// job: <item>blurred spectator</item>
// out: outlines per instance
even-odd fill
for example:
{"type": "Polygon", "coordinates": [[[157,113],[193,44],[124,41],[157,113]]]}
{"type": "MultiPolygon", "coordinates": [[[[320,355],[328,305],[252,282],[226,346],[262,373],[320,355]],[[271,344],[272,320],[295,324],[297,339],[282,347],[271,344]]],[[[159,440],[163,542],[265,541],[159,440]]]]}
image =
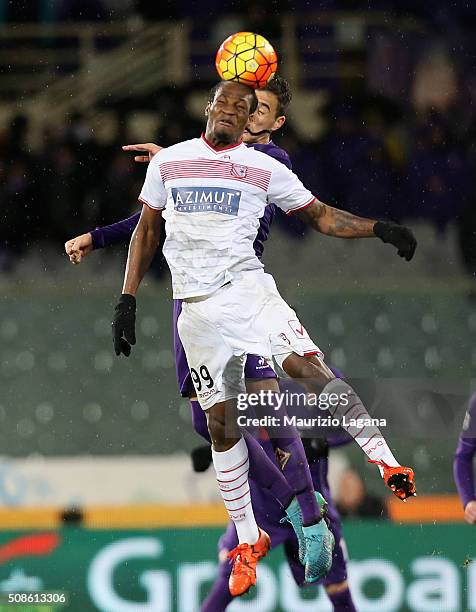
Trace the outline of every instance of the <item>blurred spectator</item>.
{"type": "Polygon", "coordinates": [[[451,220],[457,218],[466,205],[471,195],[472,186],[470,169],[463,150],[454,143],[442,117],[436,114],[432,114],[418,126],[415,132],[415,149],[411,155],[406,169],[408,196],[409,201],[414,204],[414,216],[428,219],[434,223],[438,230],[442,231],[451,220]]]}
{"type": "Polygon", "coordinates": [[[387,511],[383,501],[379,498],[371,495],[366,491],[364,483],[357,472],[353,469],[349,469],[344,472],[339,483],[337,495],[337,508],[342,517],[347,518],[388,518],[387,511]]]}
{"type": "Polygon", "coordinates": [[[428,51],[420,60],[416,68],[412,96],[412,100],[417,111],[425,111],[433,109],[442,113],[447,112],[456,100],[458,84],[454,66],[450,60],[446,51],[442,45],[437,45],[428,51]]]}

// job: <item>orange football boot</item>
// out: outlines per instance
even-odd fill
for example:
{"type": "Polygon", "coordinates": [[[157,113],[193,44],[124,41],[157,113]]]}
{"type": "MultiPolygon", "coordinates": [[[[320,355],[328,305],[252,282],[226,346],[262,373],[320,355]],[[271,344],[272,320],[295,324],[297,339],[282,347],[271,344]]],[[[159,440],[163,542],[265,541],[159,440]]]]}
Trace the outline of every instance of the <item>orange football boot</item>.
{"type": "Polygon", "coordinates": [[[233,562],[233,566],[229,581],[229,588],[230,592],[233,597],[239,596],[245,594],[256,582],[256,567],[259,560],[267,555],[271,543],[269,535],[261,529],[259,529],[259,537],[256,543],[252,545],[245,543],[240,544],[234,549],[228,553],[228,558],[233,562]]]}
{"type": "Polygon", "coordinates": [[[416,486],[414,480],[414,472],[412,468],[401,466],[391,467],[383,461],[367,460],[371,463],[375,464],[383,468],[383,477],[386,484],[398,498],[404,501],[411,496],[416,496],[416,486]]]}

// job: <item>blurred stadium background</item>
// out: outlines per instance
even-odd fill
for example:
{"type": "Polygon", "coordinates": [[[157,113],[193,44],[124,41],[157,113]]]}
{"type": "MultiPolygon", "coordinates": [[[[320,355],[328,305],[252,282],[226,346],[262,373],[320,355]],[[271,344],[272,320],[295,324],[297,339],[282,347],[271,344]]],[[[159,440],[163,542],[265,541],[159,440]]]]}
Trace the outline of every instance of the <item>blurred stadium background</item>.
{"type": "MultiPolygon", "coordinates": [[[[65,590],[70,598],[66,610],[195,612],[216,571],[216,540],[226,522],[211,474],[193,474],[189,454],[200,442],[193,430],[187,401],[177,395],[171,339],[171,293],[168,273],[158,257],[139,298],[138,344],[129,360],[113,357],[109,323],[120,288],[126,248],[95,252],[79,267],[69,265],[62,244],[75,235],[132,214],[145,170],[120,150],[123,143],[153,141],[165,146],[200,133],[207,90],[216,80],[212,59],[219,43],[233,31],[252,30],[267,36],[280,54],[280,73],[290,81],[294,94],[289,120],[275,140],[289,151],[296,172],[321,199],[358,214],[407,222],[420,241],[415,259],[408,265],[378,241],[347,242],[312,235],[280,218],[267,245],[265,260],[285,298],[294,306],[331,363],[364,382],[395,380],[392,418],[407,425],[389,438],[401,461],[415,468],[420,497],[404,505],[392,501],[358,447],[332,452],[331,481],[336,494],[349,467],[358,472],[377,508],[376,517],[348,517],[345,532],[352,560],[351,583],[360,611],[476,611],[476,573],[471,562],[475,546],[471,528],[464,525],[452,478],[452,457],[476,365],[476,213],[474,184],[476,109],[475,37],[476,8],[465,2],[372,1],[302,0],[207,2],[119,0],[3,0],[0,4],[0,580],[0,591],[65,590]],[[419,389],[409,400],[405,392],[412,384],[419,389]]],[[[330,610],[320,589],[298,594],[278,550],[265,565],[259,590],[230,609],[293,612],[330,610]]]]}

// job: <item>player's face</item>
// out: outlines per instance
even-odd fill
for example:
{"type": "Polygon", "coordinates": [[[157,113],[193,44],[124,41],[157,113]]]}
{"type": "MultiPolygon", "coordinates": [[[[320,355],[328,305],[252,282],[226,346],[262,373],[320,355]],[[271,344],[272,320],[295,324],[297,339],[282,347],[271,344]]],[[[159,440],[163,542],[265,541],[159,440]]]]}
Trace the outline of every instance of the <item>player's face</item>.
{"type": "Polygon", "coordinates": [[[216,93],[213,101],[207,108],[208,113],[207,132],[220,142],[233,143],[237,142],[241,139],[245,127],[249,120],[252,97],[247,88],[238,83],[227,82],[221,84],[216,93]]]}
{"type": "Polygon", "coordinates": [[[258,99],[258,108],[250,117],[250,119],[244,131],[243,140],[248,143],[268,142],[270,138],[270,133],[278,129],[283,125],[285,118],[283,115],[278,115],[278,108],[279,104],[278,97],[272,92],[265,90],[256,90],[256,95],[258,99]]]}

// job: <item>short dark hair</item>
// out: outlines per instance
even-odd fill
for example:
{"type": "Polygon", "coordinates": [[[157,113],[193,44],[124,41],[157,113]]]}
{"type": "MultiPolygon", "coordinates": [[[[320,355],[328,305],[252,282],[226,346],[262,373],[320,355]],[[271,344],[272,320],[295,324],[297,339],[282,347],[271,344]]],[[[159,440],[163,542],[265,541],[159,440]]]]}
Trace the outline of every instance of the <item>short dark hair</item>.
{"type": "MultiPolygon", "coordinates": [[[[256,111],[258,104],[258,100],[254,89],[246,85],[239,83],[244,87],[246,87],[249,91],[249,93],[252,97],[250,108],[250,115],[256,111]]],[[[209,92],[208,101],[210,103],[212,103],[217,91],[222,84],[230,81],[220,81],[214,85],[209,92]]]]}
{"type": "Polygon", "coordinates": [[[292,95],[290,86],[287,80],[276,74],[267,84],[263,89],[274,94],[278,98],[277,116],[285,115],[288,107],[292,99],[292,95]]]}

